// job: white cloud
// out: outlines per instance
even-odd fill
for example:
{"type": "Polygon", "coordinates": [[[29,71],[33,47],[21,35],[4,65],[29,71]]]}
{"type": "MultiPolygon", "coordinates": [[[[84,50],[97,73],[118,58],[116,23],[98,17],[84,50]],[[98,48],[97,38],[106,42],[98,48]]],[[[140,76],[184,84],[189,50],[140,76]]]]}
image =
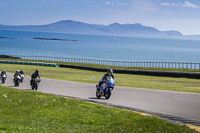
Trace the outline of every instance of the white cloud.
{"type": "Polygon", "coordinates": [[[195,8],[200,8],[200,6],[194,4],[187,1],[184,1],[184,4],[182,4],[182,7],[195,8]]]}
{"type": "Polygon", "coordinates": [[[172,7],[179,6],[177,4],[173,3],[160,3],[161,6],[168,6],[172,7]]]}
{"type": "Polygon", "coordinates": [[[112,2],[106,1],[106,4],[109,5],[114,5],[114,3],[112,2]]]}
{"type": "Polygon", "coordinates": [[[132,4],[131,2],[130,5],[128,6],[130,6],[134,9],[138,11],[148,11],[146,12],[151,11],[156,11],[157,9],[156,5],[152,2],[145,0],[132,0],[132,4]]]}
{"type": "Polygon", "coordinates": [[[176,7],[180,7],[189,8],[195,8],[196,9],[200,8],[200,6],[189,2],[188,1],[184,1],[184,3],[176,3],[178,4],[174,3],[160,3],[161,6],[176,7]]]}

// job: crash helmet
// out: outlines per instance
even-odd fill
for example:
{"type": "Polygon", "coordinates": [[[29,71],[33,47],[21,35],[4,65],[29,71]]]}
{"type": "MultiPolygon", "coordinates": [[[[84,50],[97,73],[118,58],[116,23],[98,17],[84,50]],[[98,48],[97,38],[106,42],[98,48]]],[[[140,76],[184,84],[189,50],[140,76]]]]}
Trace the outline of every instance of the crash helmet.
{"type": "Polygon", "coordinates": [[[113,70],[112,69],[108,69],[107,72],[110,76],[111,75],[113,74],[113,70]]]}
{"type": "Polygon", "coordinates": [[[5,70],[2,71],[5,72],[5,70]]]}
{"type": "Polygon", "coordinates": [[[22,72],[23,72],[23,70],[19,71],[22,72]]]}
{"type": "Polygon", "coordinates": [[[39,72],[36,68],[35,73],[37,73],[38,75],[39,72]]]}
{"type": "Polygon", "coordinates": [[[15,72],[19,73],[21,71],[18,70],[15,72]]]}

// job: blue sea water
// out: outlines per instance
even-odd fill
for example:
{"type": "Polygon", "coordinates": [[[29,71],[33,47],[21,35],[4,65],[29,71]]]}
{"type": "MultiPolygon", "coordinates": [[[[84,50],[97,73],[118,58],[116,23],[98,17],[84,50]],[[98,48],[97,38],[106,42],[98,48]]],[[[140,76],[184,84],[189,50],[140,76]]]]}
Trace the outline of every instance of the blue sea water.
{"type": "Polygon", "coordinates": [[[43,56],[64,57],[75,58],[100,59],[109,60],[130,61],[153,62],[193,62],[200,63],[200,41],[194,40],[163,39],[145,38],[112,36],[92,35],[74,34],[60,33],[37,32],[23,31],[12,31],[0,30],[0,37],[14,37],[12,38],[0,38],[0,54],[13,55],[43,56]],[[69,41],[47,40],[41,40],[31,39],[36,38],[54,38],[76,40],[80,41],[69,41]]]}

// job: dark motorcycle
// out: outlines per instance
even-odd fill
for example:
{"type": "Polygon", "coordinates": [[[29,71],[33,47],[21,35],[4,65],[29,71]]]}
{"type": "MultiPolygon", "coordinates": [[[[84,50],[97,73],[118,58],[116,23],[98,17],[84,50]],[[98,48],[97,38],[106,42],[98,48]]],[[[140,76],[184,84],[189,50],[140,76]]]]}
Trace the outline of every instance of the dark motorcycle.
{"type": "MultiPolygon", "coordinates": [[[[113,90],[115,85],[115,81],[112,77],[108,76],[105,82],[104,82],[99,88],[97,84],[96,87],[96,96],[97,98],[101,98],[103,96],[107,99],[109,99],[111,95],[112,90],[113,90]],[[105,91],[102,93],[101,93],[100,89],[101,91],[101,89],[105,91]]],[[[100,79],[100,83],[102,80],[103,79],[100,79]]]]}
{"type": "Polygon", "coordinates": [[[31,81],[31,87],[33,91],[34,89],[37,90],[40,82],[41,80],[37,78],[33,78],[31,81]]]}
{"type": "Polygon", "coordinates": [[[19,75],[17,75],[14,79],[14,83],[15,87],[18,87],[21,79],[19,75]]]}

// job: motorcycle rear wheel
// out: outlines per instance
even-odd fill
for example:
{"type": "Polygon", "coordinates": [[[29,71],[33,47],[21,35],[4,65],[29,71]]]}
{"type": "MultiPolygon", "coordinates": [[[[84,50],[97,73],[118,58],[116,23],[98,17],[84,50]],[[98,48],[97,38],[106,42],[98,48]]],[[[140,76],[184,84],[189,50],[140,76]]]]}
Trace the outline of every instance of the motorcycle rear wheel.
{"type": "Polygon", "coordinates": [[[96,90],[96,96],[98,99],[101,98],[100,91],[98,90],[96,90]]]}

